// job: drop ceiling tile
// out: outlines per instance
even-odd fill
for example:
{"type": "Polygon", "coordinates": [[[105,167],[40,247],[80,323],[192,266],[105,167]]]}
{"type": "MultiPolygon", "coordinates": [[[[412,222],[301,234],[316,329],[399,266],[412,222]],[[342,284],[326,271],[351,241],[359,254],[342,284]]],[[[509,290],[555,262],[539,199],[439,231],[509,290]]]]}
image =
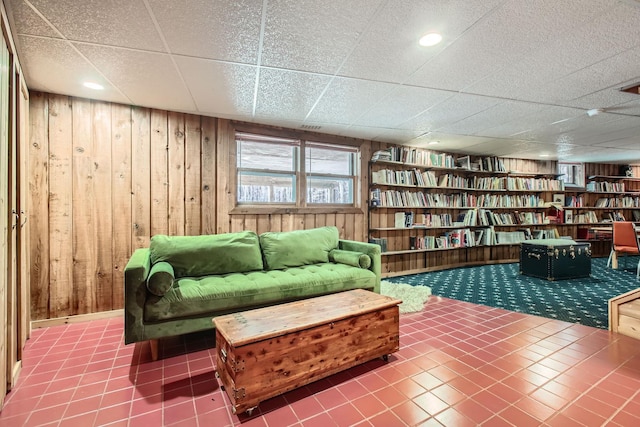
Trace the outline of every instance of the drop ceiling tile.
{"type": "Polygon", "coordinates": [[[638,23],[640,20],[640,4],[636,0],[615,2],[609,6],[608,10],[594,17],[588,25],[589,31],[593,38],[600,38],[607,39],[612,43],[624,49],[630,49],[638,46],[640,38],[640,27],[638,23]]]}
{"type": "Polygon", "coordinates": [[[400,129],[393,129],[385,128],[379,131],[379,135],[372,139],[377,141],[381,141],[396,144],[404,144],[410,141],[415,139],[423,133],[420,131],[416,131],[400,129]]]}
{"type": "Polygon", "coordinates": [[[195,105],[173,62],[168,54],[148,52],[86,44],[76,43],[73,45],[131,100],[133,104],[176,111],[191,111],[195,110],[195,105]]]}
{"type": "Polygon", "coordinates": [[[379,9],[361,40],[340,71],[340,75],[399,83],[403,82],[423,64],[438,53],[463,33],[470,26],[498,4],[502,0],[480,1],[459,0],[444,2],[432,2],[426,6],[423,0],[407,0],[402,2],[402,8],[396,2],[389,2],[379,9]],[[427,48],[419,46],[418,41],[421,36],[431,31],[436,31],[443,35],[443,40],[439,45],[427,48]]]}
{"type": "Polygon", "coordinates": [[[627,51],[609,58],[605,61],[597,63],[551,83],[544,88],[545,92],[556,92],[555,101],[562,103],[613,87],[619,88],[626,81],[637,76],[637,64],[640,63],[640,56],[632,51],[627,51]]]}
{"type": "Polygon", "coordinates": [[[5,2],[8,7],[8,12],[13,14],[14,34],[25,35],[35,35],[44,37],[61,38],[59,34],[37,14],[36,14],[32,8],[27,5],[25,1],[21,0],[13,0],[15,1],[5,2]]]}
{"type": "Polygon", "coordinates": [[[85,0],[81,2],[74,0],[30,0],[31,4],[40,12],[69,40],[89,42],[106,45],[126,47],[158,51],[164,51],[162,42],[150,16],[143,2],[126,0],[111,0],[107,2],[102,0],[85,0]]]}
{"type": "Polygon", "coordinates": [[[618,87],[607,88],[566,102],[566,105],[582,108],[586,111],[598,108],[604,108],[632,102],[638,99],[638,95],[636,95],[621,91],[618,89],[637,83],[640,79],[628,81],[618,87]]]}
{"type": "Polygon", "coordinates": [[[21,48],[20,57],[22,66],[30,89],[81,97],[91,98],[120,103],[132,103],[129,99],[101,75],[70,43],[59,40],[28,36],[18,36],[21,48]],[[91,81],[103,85],[105,90],[97,91],[86,88],[82,85],[84,81],[91,81]]]}
{"type": "Polygon", "coordinates": [[[446,128],[448,133],[458,133],[450,131],[455,128],[455,123],[493,107],[503,102],[502,100],[488,97],[458,93],[417,116],[401,124],[400,127],[406,129],[440,130],[446,128]]]}
{"type": "Polygon", "coordinates": [[[426,135],[421,135],[407,142],[408,145],[429,149],[435,151],[465,152],[470,147],[490,141],[488,138],[474,136],[458,135],[434,132],[426,135]],[[431,144],[435,141],[438,144],[431,144]]]}
{"type": "Polygon", "coordinates": [[[296,120],[304,120],[306,116],[331,80],[331,76],[268,68],[261,68],[260,72],[256,112],[256,117],[269,117],[296,120]]]}
{"type": "Polygon", "coordinates": [[[189,0],[188,5],[184,2],[177,2],[173,0],[148,0],[151,8],[169,48],[172,53],[204,58],[238,62],[257,65],[259,46],[262,9],[263,0],[189,0]]]}
{"type": "Polygon", "coordinates": [[[386,97],[382,98],[368,109],[363,110],[362,115],[355,120],[353,124],[364,126],[396,127],[411,117],[414,117],[454,96],[455,92],[428,89],[412,86],[397,85],[393,89],[386,97]]]}
{"type": "Polygon", "coordinates": [[[384,97],[395,87],[391,84],[345,78],[335,77],[315,107],[309,115],[308,120],[313,121],[341,124],[352,124],[361,114],[364,111],[384,97]]]}
{"type": "Polygon", "coordinates": [[[343,62],[354,48],[382,0],[327,0],[320,2],[308,2],[281,0],[272,0],[267,3],[267,11],[262,54],[262,65],[276,67],[329,74],[335,74],[343,62]]]}
{"type": "Polygon", "coordinates": [[[255,83],[257,68],[253,66],[237,64],[180,56],[176,56],[175,60],[196,104],[198,113],[225,118],[238,116],[243,117],[245,121],[251,121],[253,108],[255,83]]]}
{"type": "Polygon", "coordinates": [[[482,80],[477,82],[466,88],[467,91],[486,95],[544,103],[556,103],[562,100],[569,100],[576,97],[570,84],[560,88],[548,87],[552,83],[595,64],[619,53],[621,49],[617,47],[607,39],[585,41],[589,39],[589,33],[587,28],[581,28],[561,38],[548,40],[517,61],[502,69],[498,69],[482,80]]]}
{"type": "Polygon", "coordinates": [[[540,111],[544,107],[538,104],[515,101],[504,101],[476,114],[470,116],[450,125],[445,125],[438,130],[442,132],[447,132],[488,136],[502,136],[500,135],[492,135],[490,130],[500,126],[507,122],[513,121],[531,115],[540,111]]]}

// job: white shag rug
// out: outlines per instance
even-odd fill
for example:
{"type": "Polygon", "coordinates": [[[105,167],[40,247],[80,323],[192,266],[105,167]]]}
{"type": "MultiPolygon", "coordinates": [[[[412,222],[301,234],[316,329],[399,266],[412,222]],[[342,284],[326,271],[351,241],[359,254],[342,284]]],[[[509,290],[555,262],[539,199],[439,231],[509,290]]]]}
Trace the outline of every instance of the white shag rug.
{"type": "Polygon", "coordinates": [[[414,286],[406,284],[389,282],[383,280],[381,283],[380,293],[384,295],[404,301],[399,307],[400,309],[400,313],[408,313],[421,311],[424,307],[425,302],[426,302],[431,294],[431,289],[426,286],[414,286]]]}

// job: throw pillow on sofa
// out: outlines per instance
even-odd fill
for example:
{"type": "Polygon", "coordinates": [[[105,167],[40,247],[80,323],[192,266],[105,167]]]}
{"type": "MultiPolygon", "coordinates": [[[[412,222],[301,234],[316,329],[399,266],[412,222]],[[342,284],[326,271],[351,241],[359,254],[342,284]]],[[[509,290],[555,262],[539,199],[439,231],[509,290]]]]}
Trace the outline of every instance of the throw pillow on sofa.
{"type": "Polygon", "coordinates": [[[166,262],[158,262],[152,266],[147,281],[147,288],[149,292],[157,296],[162,296],[173,286],[174,280],[174,271],[172,265],[166,262]]]}
{"type": "Polygon", "coordinates": [[[366,254],[359,252],[350,251],[335,249],[330,251],[329,256],[330,261],[334,262],[348,265],[360,268],[367,269],[371,266],[371,258],[366,254]]]}
{"type": "Polygon", "coordinates": [[[260,242],[267,270],[275,270],[312,264],[325,263],[329,262],[329,252],[338,247],[339,233],[336,227],[327,226],[313,229],[284,232],[266,232],[260,235],[260,242]]]}
{"type": "Polygon", "coordinates": [[[152,237],[150,245],[150,259],[153,264],[164,261],[169,263],[173,268],[177,278],[262,270],[263,265],[259,242],[257,234],[252,231],[243,231],[243,232],[196,236],[176,236],[156,235],[152,237]]]}

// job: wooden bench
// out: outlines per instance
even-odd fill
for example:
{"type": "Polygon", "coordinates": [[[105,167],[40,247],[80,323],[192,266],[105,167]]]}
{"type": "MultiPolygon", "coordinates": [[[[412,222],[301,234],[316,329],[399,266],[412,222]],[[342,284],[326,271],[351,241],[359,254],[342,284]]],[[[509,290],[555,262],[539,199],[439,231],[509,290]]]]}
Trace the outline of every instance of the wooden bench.
{"type": "Polygon", "coordinates": [[[216,372],[232,404],[233,413],[245,411],[249,414],[262,401],[351,367],[379,357],[386,359],[388,355],[399,349],[399,305],[402,301],[361,289],[360,289],[217,317],[213,321],[216,328],[216,372]]]}
{"type": "Polygon", "coordinates": [[[608,303],[609,319],[609,329],[614,332],[617,332],[640,340],[640,288],[628,292],[610,299],[608,303]]]}

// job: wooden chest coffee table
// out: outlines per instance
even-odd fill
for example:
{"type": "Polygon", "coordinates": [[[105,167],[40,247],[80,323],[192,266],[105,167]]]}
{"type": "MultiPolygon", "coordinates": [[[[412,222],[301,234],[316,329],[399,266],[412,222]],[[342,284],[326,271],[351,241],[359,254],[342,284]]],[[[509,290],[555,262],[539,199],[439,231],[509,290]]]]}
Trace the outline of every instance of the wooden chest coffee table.
{"type": "Polygon", "coordinates": [[[262,401],[351,367],[379,357],[385,357],[399,349],[399,305],[402,301],[359,289],[217,317],[213,321],[216,328],[216,371],[231,401],[234,413],[245,411],[249,413],[262,401]]]}

